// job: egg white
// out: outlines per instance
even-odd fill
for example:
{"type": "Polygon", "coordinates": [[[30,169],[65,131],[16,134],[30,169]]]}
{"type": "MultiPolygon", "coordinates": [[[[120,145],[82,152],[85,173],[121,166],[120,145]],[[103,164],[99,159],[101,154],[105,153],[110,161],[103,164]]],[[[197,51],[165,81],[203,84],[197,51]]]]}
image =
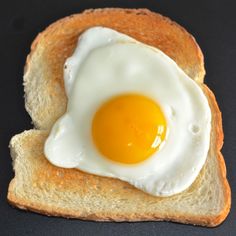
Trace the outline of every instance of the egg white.
{"type": "Polygon", "coordinates": [[[66,60],[64,71],[64,81],[68,100],[67,111],[54,125],[44,147],[44,151],[47,158],[54,165],[66,168],[77,168],[88,173],[121,179],[150,194],[158,196],[169,196],[183,191],[191,185],[198,175],[206,160],[210,142],[211,113],[207,99],[199,86],[182,71],[173,60],[158,49],[144,44],[128,36],[108,28],[100,27],[93,27],[84,32],[80,37],[73,55],[66,60]],[[128,93],[138,93],[151,98],[161,106],[168,123],[168,135],[163,147],[148,159],[140,163],[131,165],[117,163],[104,158],[98,151],[92,140],[91,130],[92,120],[99,107],[106,101],[115,96],[128,93]]]}

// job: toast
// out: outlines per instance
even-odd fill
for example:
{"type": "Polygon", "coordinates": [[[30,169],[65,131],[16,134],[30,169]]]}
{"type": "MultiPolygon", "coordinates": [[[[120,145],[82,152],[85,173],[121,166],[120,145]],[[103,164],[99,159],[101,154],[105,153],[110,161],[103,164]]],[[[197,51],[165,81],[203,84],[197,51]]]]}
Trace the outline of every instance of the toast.
{"type": "Polygon", "coordinates": [[[145,9],[107,9],[88,10],[80,14],[76,14],[57,21],[37,36],[31,47],[31,52],[27,58],[24,74],[25,104],[26,108],[32,119],[35,129],[24,132],[13,137],[10,142],[10,147],[15,175],[9,186],[7,199],[11,204],[20,208],[37,212],[48,215],[99,221],[159,221],[163,220],[194,224],[212,227],[221,223],[226,217],[230,209],[231,201],[231,192],[226,177],[226,170],[223,157],[220,151],[223,143],[223,135],[221,114],[213,94],[207,86],[203,84],[205,72],[202,52],[192,36],[183,28],[169,19],[145,9]],[[211,142],[206,162],[195,182],[185,191],[170,197],[155,197],[145,193],[122,181],[115,179],[97,176],[85,173],[76,169],[65,169],[54,166],[48,162],[43,153],[43,146],[53,124],[65,112],[67,101],[63,81],[63,66],[65,61],[73,52],[80,34],[86,29],[93,26],[105,26],[126,34],[142,42],[158,48],[169,56],[194,80],[199,84],[208,99],[212,114],[211,142]]]}

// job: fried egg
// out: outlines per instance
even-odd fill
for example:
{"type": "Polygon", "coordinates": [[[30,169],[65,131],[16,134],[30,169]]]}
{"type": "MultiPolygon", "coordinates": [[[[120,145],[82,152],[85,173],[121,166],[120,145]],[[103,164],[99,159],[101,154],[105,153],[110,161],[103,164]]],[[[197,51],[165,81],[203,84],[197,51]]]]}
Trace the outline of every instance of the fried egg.
{"type": "Polygon", "coordinates": [[[169,196],[184,191],[194,182],[206,160],[210,144],[211,114],[210,108],[206,97],[198,84],[186,75],[171,58],[158,49],[142,43],[126,35],[105,27],[94,27],[85,31],[79,38],[77,46],[72,56],[66,60],[64,67],[64,83],[68,101],[66,113],[56,121],[45,143],[44,152],[47,159],[56,166],[67,168],[76,168],[87,173],[119,179],[127,182],[146,193],[157,196],[169,196]]]}

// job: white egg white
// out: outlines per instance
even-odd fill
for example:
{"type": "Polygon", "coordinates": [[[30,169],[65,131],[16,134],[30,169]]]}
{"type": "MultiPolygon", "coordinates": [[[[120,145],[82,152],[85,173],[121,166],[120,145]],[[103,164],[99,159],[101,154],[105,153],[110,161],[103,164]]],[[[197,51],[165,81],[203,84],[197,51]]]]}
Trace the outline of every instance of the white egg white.
{"type": "Polygon", "coordinates": [[[210,142],[211,113],[207,99],[197,83],[188,77],[177,65],[174,61],[158,49],[144,44],[128,36],[108,28],[100,27],[93,27],[84,32],[80,37],[73,55],[65,61],[64,76],[65,87],[68,98],[67,112],[55,123],[45,144],[44,151],[47,158],[54,165],[66,168],[77,168],[86,172],[102,176],[117,178],[125,181],[150,194],[157,196],[169,196],[181,192],[187,188],[194,182],[206,160],[210,142]],[[162,148],[153,154],[149,159],[137,164],[128,165],[113,162],[102,156],[98,151],[92,140],[91,129],[92,120],[97,110],[104,102],[117,95],[129,93],[136,93],[145,95],[151,98],[161,106],[168,123],[168,135],[162,148]]]}

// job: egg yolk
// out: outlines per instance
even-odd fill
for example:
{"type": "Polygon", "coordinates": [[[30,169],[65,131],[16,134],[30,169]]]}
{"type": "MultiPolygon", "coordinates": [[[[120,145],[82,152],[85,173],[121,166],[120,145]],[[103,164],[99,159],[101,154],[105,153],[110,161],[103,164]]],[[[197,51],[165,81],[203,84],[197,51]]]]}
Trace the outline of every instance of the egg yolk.
{"type": "Polygon", "coordinates": [[[159,105],[148,97],[136,94],[125,94],[113,98],[102,105],[95,114],[92,124],[92,136],[95,144],[100,153],[110,160],[127,164],[133,164],[141,162],[148,158],[159,149],[161,144],[165,141],[167,127],[167,123],[164,115],[159,105]]]}

